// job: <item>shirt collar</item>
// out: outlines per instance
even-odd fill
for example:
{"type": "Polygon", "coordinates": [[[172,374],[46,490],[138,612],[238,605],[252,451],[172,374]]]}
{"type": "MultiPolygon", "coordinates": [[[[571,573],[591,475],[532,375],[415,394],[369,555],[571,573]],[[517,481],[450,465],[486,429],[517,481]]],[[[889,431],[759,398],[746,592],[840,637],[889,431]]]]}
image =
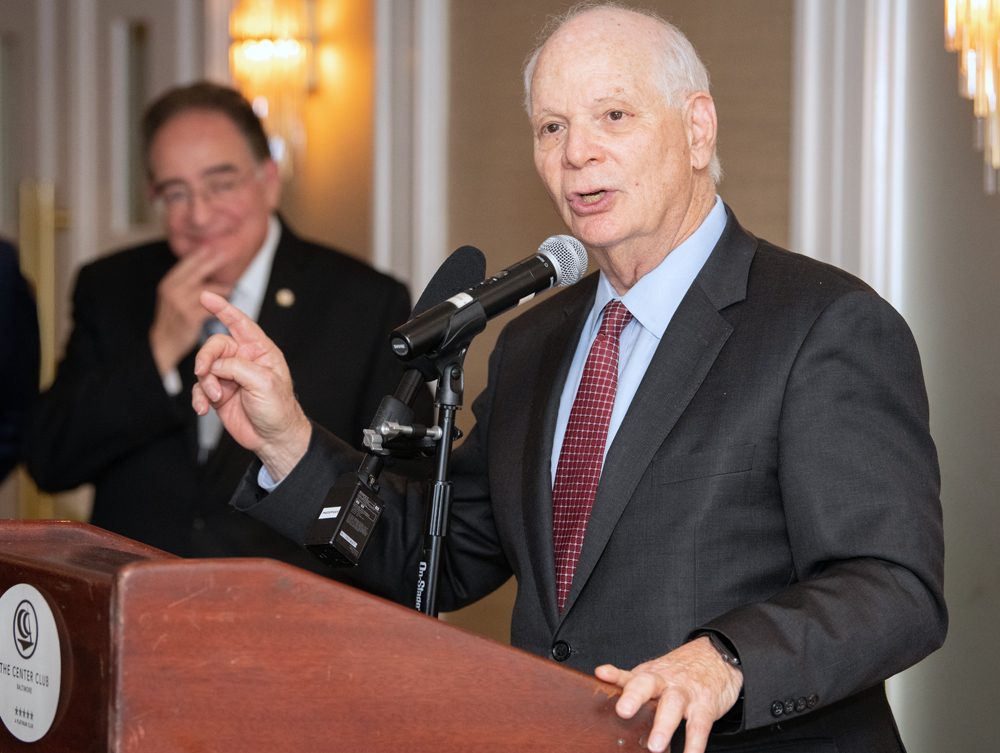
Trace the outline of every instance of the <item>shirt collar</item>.
{"type": "Polygon", "coordinates": [[[234,306],[256,322],[265,296],[274,256],[281,236],[281,224],[273,214],[268,219],[268,228],[263,245],[235,285],[230,300],[234,306]]]}
{"type": "Polygon", "coordinates": [[[601,319],[600,314],[608,302],[620,298],[640,325],[660,339],[662,335],[683,298],[721,237],[727,223],[727,215],[723,201],[717,194],[714,207],[693,234],[665,256],[659,265],[645,275],[623,296],[618,295],[602,270],[600,276],[591,322],[591,328],[599,327],[601,319]]]}

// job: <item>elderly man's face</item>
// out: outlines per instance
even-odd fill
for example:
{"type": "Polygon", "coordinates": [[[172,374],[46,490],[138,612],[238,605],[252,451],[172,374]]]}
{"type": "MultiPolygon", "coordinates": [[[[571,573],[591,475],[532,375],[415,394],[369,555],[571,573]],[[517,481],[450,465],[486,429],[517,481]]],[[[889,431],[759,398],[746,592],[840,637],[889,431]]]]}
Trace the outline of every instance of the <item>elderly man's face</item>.
{"type": "Polygon", "coordinates": [[[692,133],[689,107],[680,110],[668,108],[656,86],[657,60],[651,51],[657,39],[649,19],[631,13],[596,11],[571,20],[547,42],[540,55],[532,79],[531,99],[535,165],[556,207],[572,232],[603,260],[620,253],[665,255],[690,233],[688,217],[697,180],[704,182],[708,157],[702,147],[691,148],[698,135],[692,133]]]}
{"type": "Polygon", "coordinates": [[[178,258],[199,252],[216,255],[222,261],[219,270],[213,277],[217,283],[234,284],[252,260],[265,239],[269,217],[277,206],[280,194],[280,178],[274,161],[257,164],[243,135],[228,117],[219,112],[194,110],[180,113],[163,125],[155,135],[150,148],[151,192],[161,204],[168,243],[178,258]]]}

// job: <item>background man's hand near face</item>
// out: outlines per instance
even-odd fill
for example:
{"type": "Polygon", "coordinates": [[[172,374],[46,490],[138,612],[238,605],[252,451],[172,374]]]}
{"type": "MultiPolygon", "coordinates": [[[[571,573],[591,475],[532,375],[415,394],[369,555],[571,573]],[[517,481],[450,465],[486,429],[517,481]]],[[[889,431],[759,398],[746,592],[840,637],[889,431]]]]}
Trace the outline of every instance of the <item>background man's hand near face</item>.
{"type": "Polygon", "coordinates": [[[150,344],[155,362],[162,378],[175,367],[198,343],[202,325],[212,315],[201,305],[199,297],[204,290],[226,297],[231,293],[231,287],[210,281],[212,277],[225,261],[223,257],[208,250],[200,250],[182,257],[158,284],[155,317],[149,333],[150,344]]]}

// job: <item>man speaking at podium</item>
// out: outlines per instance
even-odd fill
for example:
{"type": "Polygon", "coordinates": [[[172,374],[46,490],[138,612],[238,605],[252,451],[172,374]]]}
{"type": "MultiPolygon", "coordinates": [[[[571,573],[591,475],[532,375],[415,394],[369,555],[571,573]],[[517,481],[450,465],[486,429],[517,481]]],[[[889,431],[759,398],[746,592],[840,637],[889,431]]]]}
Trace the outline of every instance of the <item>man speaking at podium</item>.
{"type": "MultiPolygon", "coordinates": [[[[488,387],[473,405],[478,424],[453,457],[454,513],[443,559],[439,597],[443,611],[474,601],[515,575],[518,583],[511,643],[624,687],[616,711],[629,718],[649,699],[658,704],[648,749],[692,753],[703,750],[902,751],[882,682],[939,647],[946,632],[939,477],[918,353],[903,319],[864,283],[832,267],[786,252],[745,232],[717,196],[716,117],[705,71],[686,38],[660,19],[617,7],[588,7],[570,14],[530,59],[525,76],[536,167],[567,226],[598,262],[601,272],[534,307],[505,328],[491,357],[488,387]]],[[[235,438],[258,455],[233,501],[234,505],[302,542],[335,479],[357,468],[359,456],[307,418],[295,398],[282,354],[256,327],[217,297],[201,296],[233,334],[211,339],[197,356],[193,404],[199,414],[214,406],[235,438]]],[[[384,513],[353,578],[403,603],[412,603],[421,548],[423,512],[419,485],[383,477],[384,513]]]]}

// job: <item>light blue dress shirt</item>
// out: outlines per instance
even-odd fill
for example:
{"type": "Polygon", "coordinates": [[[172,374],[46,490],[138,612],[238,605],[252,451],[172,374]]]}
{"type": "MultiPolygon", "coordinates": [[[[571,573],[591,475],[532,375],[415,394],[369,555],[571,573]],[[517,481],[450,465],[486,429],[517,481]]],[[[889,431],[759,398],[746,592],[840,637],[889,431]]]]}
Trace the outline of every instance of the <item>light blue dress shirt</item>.
{"type": "Polygon", "coordinates": [[[718,195],[712,210],[695,232],[666,256],[657,267],[645,275],[623,296],[619,296],[602,271],[600,275],[595,302],[583,329],[560,400],[551,461],[551,473],[553,484],[568,421],[590,349],[599,331],[604,307],[612,300],[620,299],[634,316],[621,334],[619,349],[619,375],[616,396],[604,450],[605,457],[672,317],[723,233],[727,220],[725,206],[718,195]]]}

